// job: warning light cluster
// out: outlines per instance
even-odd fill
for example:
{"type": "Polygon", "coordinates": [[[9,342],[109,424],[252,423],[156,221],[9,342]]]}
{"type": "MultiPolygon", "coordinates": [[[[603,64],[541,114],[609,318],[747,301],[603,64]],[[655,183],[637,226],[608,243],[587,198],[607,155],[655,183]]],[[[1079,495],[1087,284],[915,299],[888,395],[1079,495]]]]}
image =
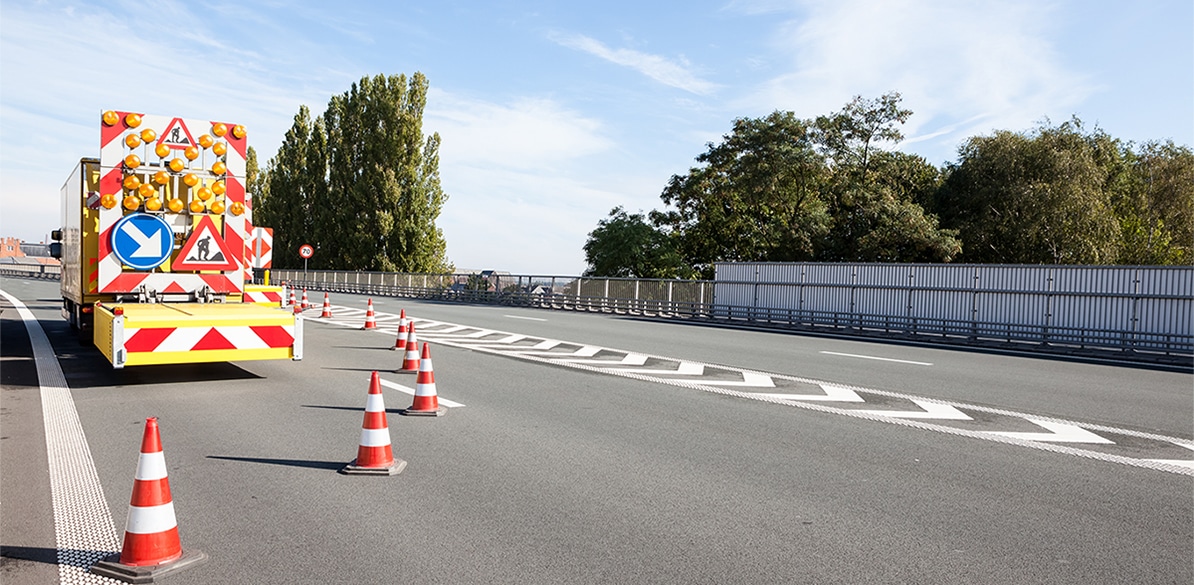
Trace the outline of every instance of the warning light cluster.
{"type": "Polygon", "coordinates": [[[228,126],[222,123],[211,124],[210,132],[193,139],[181,119],[175,118],[160,134],[152,128],[137,129],[143,125],[143,116],[134,113],[120,114],[114,111],[106,111],[101,115],[104,126],[115,127],[121,124],[127,129],[123,141],[128,151],[122,162],[121,193],[106,193],[101,195],[99,204],[107,209],[114,209],[118,204],[128,211],[168,212],[178,214],[186,210],[193,214],[209,213],[219,215],[229,212],[238,217],[246,211],[242,203],[225,201],[228,151],[227,137],[229,132],[235,140],[242,140],[247,133],[242,125],[228,126]],[[207,163],[210,152],[211,164],[207,163]]]}

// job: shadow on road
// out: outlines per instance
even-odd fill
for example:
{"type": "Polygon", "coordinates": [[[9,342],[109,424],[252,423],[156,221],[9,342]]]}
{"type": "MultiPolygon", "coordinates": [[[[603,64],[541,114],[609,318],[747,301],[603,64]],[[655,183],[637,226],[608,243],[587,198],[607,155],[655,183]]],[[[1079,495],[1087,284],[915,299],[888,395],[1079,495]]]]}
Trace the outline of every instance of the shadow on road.
{"type": "Polygon", "coordinates": [[[208,456],[209,459],[278,465],[284,466],[338,471],[345,466],[345,462],[336,462],[304,460],[265,458],[238,457],[226,456],[208,456]]]}

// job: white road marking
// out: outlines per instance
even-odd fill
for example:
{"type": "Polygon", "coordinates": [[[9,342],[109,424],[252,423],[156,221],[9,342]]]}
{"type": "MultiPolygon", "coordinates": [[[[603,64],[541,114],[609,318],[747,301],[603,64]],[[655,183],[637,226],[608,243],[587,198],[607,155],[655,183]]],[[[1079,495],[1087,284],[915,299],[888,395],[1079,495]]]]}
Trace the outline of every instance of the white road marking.
{"type": "Polygon", "coordinates": [[[1033,441],[1048,442],[1066,442],[1104,444],[1114,444],[1114,442],[1075,425],[1041,420],[1027,419],[1026,420],[1049,430],[1049,433],[987,431],[988,433],[1007,437],[1033,441]]]}
{"type": "Polygon", "coordinates": [[[705,385],[724,387],[764,387],[775,388],[774,380],[768,375],[751,372],[740,372],[744,379],[740,381],[699,380],[698,383],[705,385]]]}
{"type": "Polygon", "coordinates": [[[860,411],[870,414],[895,418],[918,419],[963,420],[972,420],[972,418],[951,405],[914,399],[911,401],[921,407],[924,411],[900,411],[878,410],[868,410],[860,411]]]}
{"type": "Polygon", "coordinates": [[[548,320],[547,319],[514,315],[502,315],[505,317],[515,319],[544,322],[548,320]]]}
{"type": "Polygon", "coordinates": [[[930,366],[934,365],[931,363],[914,361],[880,357],[826,351],[820,351],[821,354],[840,356],[874,360],[901,363],[916,365],[930,366]]]}
{"type": "Polygon", "coordinates": [[[779,393],[750,393],[754,396],[779,400],[792,401],[822,401],[845,402],[865,402],[865,400],[854,391],[848,388],[823,383],[818,385],[825,391],[824,395],[793,394],[779,393]]]}
{"type": "Polygon", "coordinates": [[[121,542],[112,519],[74,401],[52,346],[36,318],[20,300],[1,290],[0,294],[12,303],[25,324],[33,351],[41,394],[55,531],[59,580],[62,584],[119,583],[115,580],[89,573],[89,566],[120,549],[121,542]]]}
{"type": "MultiPolygon", "coordinates": [[[[749,372],[729,366],[686,361],[664,356],[645,354],[647,358],[676,364],[676,369],[606,367],[604,362],[615,360],[576,360],[569,357],[606,351],[627,356],[633,352],[544,338],[533,346],[515,346],[487,343],[477,339],[462,339],[456,335],[431,340],[447,346],[614,375],[774,403],[803,409],[1006,444],[1183,475],[1194,476],[1194,460],[1151,460],[1082,449],[1061,444],[1066,442],[1116,444],[1089,431],[1112,433],[1177,445],[1194,450],[1194,441],[1126,429],[1064,420],[1043,418],[1030,414],[969,404],[956,403],[870,388],[851,388],[789,375],[753,373],[774,380],[819,385],[827,394],[819,395],[750,392],[719,386],[699,377],[708,368],[742,373],[743,382],[729,382],[729,386],[744,386],[749,372]],[[930,422],[932,418],[962,420],[943,406],[954,407],[1026,420],[1053,431],[1048,433],[1003,432],[974,430],[930,422]],[[832,406],[823,402],[867,402],[859,393],[909,401],[921,406],[923,411],[901,411],[867,410],[832,406]],[[582,348],[574,353],[540,351],[566,344],[582,348]]],[[[429,320],[417,320],[421,327],[448,327],[455,331],[480,329],[429,320]]],[[[894,361],[889,358],[840,354],[845,356],[894,361]]],[[[330,322],[344,327],[355,327],[356,323],[330,322]]],[[[925,362],[907,362],[916,365],[933,365],[925,362]]],[[[507,332],[491,331],[496,334],[515,335],[507,332]]],[[[528,335],[529,340],[540,339],[528,335]]]]}
{"type": "MultiPolygon", "coordinates": [[[[387,387],[404,393],[413,396],[415,393],[415,389],[392,382],[388,381],[383,378],[379,378],[381,384],[387,387]]],[[[437,389],[437,403],[440,405],[451,408],[463,407],[463,404],[446,399],[442,397],[438,396],[438,387],[437,389]]]]}

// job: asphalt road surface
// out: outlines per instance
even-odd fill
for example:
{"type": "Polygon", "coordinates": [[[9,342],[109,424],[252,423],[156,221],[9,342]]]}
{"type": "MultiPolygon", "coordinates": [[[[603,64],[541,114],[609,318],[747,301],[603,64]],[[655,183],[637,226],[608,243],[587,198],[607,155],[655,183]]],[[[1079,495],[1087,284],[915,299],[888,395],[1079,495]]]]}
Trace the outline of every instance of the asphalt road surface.
{"type": "Polygon", "coordinates": [[[0,298],[0,427],[0,581],[7,583],[109,582],[71,564],[120,547],[146,417],[157,416],[183,548],[207,553],[208,561],[164,577],[171,584],[268,583],[1189,583],[1194,582],[1194,378],[1190,373],[821,337],[713,328],[621,316],[374,298],[379,330],[362,331],[366,298],[332,294],[333,319],[318,319],[322,293],[311,293],[317,307],[306,313],[304,360],[112,368],[96,349],[80,345],[59,315],[56,282],[4,278],[0,288],[26,306],[52,348],[38,370],[37,345],[11,301],[0,298]],[[356,456],[370,372],[381,373],[393,453],[409,465],[393,477],[344,476],[336,472],[356,456]],[[415,375],[396,372],[403,354],[392,350],[399,310],[415,319],[419,339],[430,343],[443,418],[414,418],[396,414],[410,404],[415,375]],[[43,378],[49,361],[61,367],[65,388],[43,378]],[[78,436],[69,453],[55,452],[61,436],[78,436]],[[91,490],[68,478],[93,476],[91,490]]]}

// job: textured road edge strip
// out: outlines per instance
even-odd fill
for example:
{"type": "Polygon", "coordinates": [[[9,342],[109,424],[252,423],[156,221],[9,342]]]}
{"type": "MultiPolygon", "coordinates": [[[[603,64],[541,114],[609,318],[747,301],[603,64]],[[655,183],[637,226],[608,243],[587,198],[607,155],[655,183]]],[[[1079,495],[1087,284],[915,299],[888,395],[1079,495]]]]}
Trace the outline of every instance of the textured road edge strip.
{"type": "MultiPolygon", "coordinates": [[[[1085,450],[1068,446],[1009,437],[984,431],[973,431],[927,422],[904,419],[801,401],[787,400],[701,384],[699,380],[688,380],[658,377],[597,367],[555,359],[482,347],[469,343],[458,343],[448,339],[437,339],[435,330],[420,331],[421,340],[458,348],[612,375],[687,388],[827,413],[838,414],[851,417],[994,442],[1020,446],[1181,475],[1194,476],[1194,468],[1165,461],[1134,458],[1085,450]]],[[[1194,448],[1194,442],[1178,438],[1017,412],[834,383],[854,391],[910,400],[914,399],[1025,419],[1062,423],[1088,429],[1121,434],[1161,441],[1188,448],[1194,448]]],[[[708,367],[744,373],[757,374],[804,383],[819,384],[825,382],[800,377],[768,373],[728,366],[634,352],[654,359],[697,364],[708,367]]],[[[452,326],[483,331],[493,334],[513,335],[507,332],[424,319],[414,319],[428,327],[452,326]]],[[[632,353],[625,350],[593,346],[576,342],[561,341],[572,345],[585,346],[618,353],[632,353]]],[[[359,327],[359,324],[334,320],[320,320],[320,322],[346,327],[359,327]]],[[[379,333],[395,334],[393,330],[377,329],[379,333]]]]}
{"type": "Polygon", "coordinates": [[[88,569],[95,562],[119,550],[120,543],[75,405],[60,365],[49,341],[33,313],[18,299],[0,289],[0,294],[12,303],[25,324],[32,346],[41,394],[51,486],[60,582],[67,585],[121,583],[115,580],[89,573],[88,569]]]}

